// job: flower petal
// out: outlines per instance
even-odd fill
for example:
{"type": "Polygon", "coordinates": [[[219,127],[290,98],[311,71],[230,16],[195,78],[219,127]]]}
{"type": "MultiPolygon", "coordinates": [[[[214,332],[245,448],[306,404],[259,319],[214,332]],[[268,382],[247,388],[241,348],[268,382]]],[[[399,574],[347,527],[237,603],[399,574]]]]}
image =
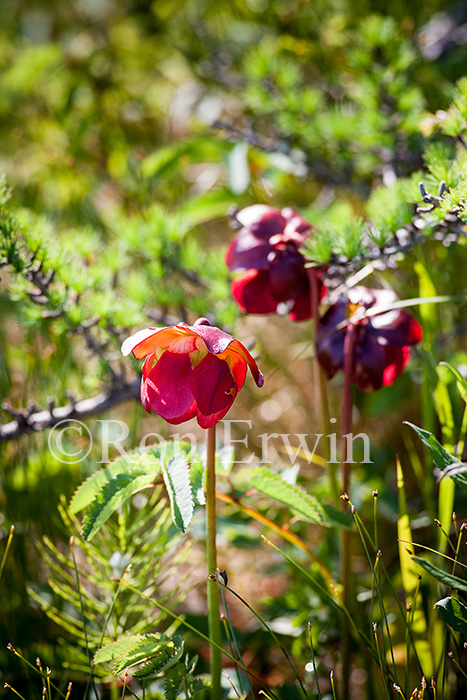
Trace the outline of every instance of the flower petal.
{"type": "Polygon", "coordinates": [[[232,241],[225,255],[225,262],[230,271],[244,271],[252,268],[259,269],[267,269],[268,265],[268,261],[267,257],[271,250],[271,246],[268,239],[260,238],[254,235],[250,230],[243,228],[238,233],[232,241]]]}
{"type": "Polygon", "coordinates": [[[294,300],[293,304],[290,309],[289,316],[291,320],[297,322],[304,321],[310,319],[312,315],[310,290],[307,291],[299,296],[294,300]]]}
{"type": "Polygon", "coordinates": [[[383,382],[384,386],[389,386],[398,378],[408,363],[410,358],[410,348],[407,346],[400,348],[385,348],[385,361],[386,365],[383,374],[383,382]]]}
{"type": "Polygon", "coordinates": [[[371,390],[378,391],[383,385],[383,378],[386,367],[386,353],[384,348],[371,340],[368,336],[364,336],[362,343],[354,346],[354,367],[352,380],[360,390],[365,391],[371,390]]]}
{"type": "Polygon", "coordinates": [[[226,360],[220,359],[215,355],[210,353],[193,369],[191,373],[190,384],[192,393],[196,401],[199,410],[204,416],[209,416],[222,410],[232,403],[237,393],[237,388],[228,364],[226,360]]]}
{"type": "Polygon", "coordinates": [[[304,258],[297,252],[288,249],[284,250],[277,250],[270,256],[269,275],[270,290],[273,297],[277,302],[286,302],[296,298],[308,290],[309,292],[309,283],[307,274],[304,265],[304,258]]]}
{"type": "Polygon", "coordinates": [[[147,398],[152,409],[156,413],[169,422],[179,418],[189,410],[193,403],[194,397],[190,387],[190,379],[193,372],[189,355],[178,355],[165,350],[146,379],[146,390],[147,398]]]}
{"type": "Polygon", "coordinates": [[[254,314],[268,314],[275,313],[277,309],[278,303],[272,296],[269,281],[269,275],[268,271],[260,270],[249,270],[233,280],[231,287],[233,296],[243,312],[254,314]]]}
{"type": "Polygon", "coordinates": [[[197,415],[197,421],[200,427],[204,429],[211,427],[219,422],[226,414],[230,410],[232,403],[231,403],[220,411],[216,413],[206,416],[198,410],[197,415]]]}
{"type": "Polygon", "coordinates": [[[421,341],[423,333],[420,324],[405,310],[395,310],[372,317],[367,333],[382,345],[390,347],[400,347],[417,344],[421,341]]]}
{"type": "Polygon", "coordinates": [[[236,218],[243,226],[251,231],[256,236],[269,239],[270,237],[283,231],[286,224],[286,220],[280,211],[267,205],[256,204],[245,208],[241,210],[236,214],[236,218]]]}

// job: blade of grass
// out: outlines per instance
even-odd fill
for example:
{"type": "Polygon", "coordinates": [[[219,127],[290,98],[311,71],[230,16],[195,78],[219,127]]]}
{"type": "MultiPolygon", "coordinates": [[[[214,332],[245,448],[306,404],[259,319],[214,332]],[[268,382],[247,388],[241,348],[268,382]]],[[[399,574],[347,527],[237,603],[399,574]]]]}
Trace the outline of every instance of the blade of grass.
{"type": "Polygon", "coordinates": [[[12,525],[10,529],[9,537],[8,538],[5,549],[0,566],[0,580],[1,580],[5,564],[8,554],[12,541],[15,529],[14,525],[12,525]]]}

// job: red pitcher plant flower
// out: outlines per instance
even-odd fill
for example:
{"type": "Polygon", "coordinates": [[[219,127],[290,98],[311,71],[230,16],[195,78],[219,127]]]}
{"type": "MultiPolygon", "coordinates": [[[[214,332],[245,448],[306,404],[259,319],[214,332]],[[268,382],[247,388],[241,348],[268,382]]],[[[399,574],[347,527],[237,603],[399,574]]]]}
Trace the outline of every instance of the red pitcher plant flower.
{"type": "Polygon", "coordinates": [[[252,356],[240,341],[216,327],[211,327],[207,319],[198,319],[192,327],[183,322],[171,327],[143,329],[130,337],[122,344],[122,352],[125,356],[131,353],[138,359],[145,359],[142,370],[141,397],[142,404],[147,412],[153,411],[171,424],[179,424],[195,417],[202,428],[212,427],[226,414],[244,383],[248,366],[258,386],[262,386],[264,378],[252,356]]]}
{"type": "Polygon", "coordinates": [[[391,385],[399,376],[409,361],[411,346],[421,342],[422,330],[419,324],[409,313],[401,309],[387,310],[397,298],[391,290],[376,290],[360,286],[351,289],[327,310],[320,322],[320,328],[316,338],[317,358],[331,379],[338,370],[342,370],[344,365],[344,348],[346,333],[345,321],[352,323],[355,328],[353,348],[353,370],[352,381],[360,390],[377,390],[384,386],[391,385]],[[366,317],[363,312],[376,306],[382,308],[382,313],[366,317]]]}
{"type": "MultiPolygon", "coordinates": [[[[266,205],[256,204],[243,209],[235,215],[242,227],[233,240],[226,254],[226,264],[231,271],[242,273],[232,281],[232,295],[242,311],[252,314],[271,314],[277,312],[279,305],[286,303],[291,320],[300,321],[308,319],[312,316],[309,275],[305,265],[306,261],[300,249],[314,228],[294,210],[288,207],[281,211],[266,205]]],[[[319,275],[320,297],[324,290],[321,279],[321,269],[319,275]]]]}

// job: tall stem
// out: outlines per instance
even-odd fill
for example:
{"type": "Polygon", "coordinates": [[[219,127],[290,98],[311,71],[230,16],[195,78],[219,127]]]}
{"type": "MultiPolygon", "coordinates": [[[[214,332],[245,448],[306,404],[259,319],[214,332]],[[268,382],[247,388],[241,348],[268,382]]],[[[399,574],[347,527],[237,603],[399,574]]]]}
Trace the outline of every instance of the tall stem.
{"type": "MultiPolygon", "coordinates": [[[[314,359],[314,376],[317,389],[318,401],[318,405],[321,410],[321,429],[326,436],[330,431],[330,421],[326,379],[323,369],[318,361],[315,344],[314,359]]],[[[310,284],[310,294],[312,318],[313,322],[314,338],[316,339],[320,324],[319,313],[320,294],[319,291],[319,281],[315,268],[308,268],[308,276],[310,284]]],[[[329,441],[325,440],[325,458],[328,464],[328,469],[331,492],[335,507],[339,505],[339,493],[336,472],[336,465],[330,462],[330,452],[328,442],[329,441]]]]}
{"type": "MultiPolygon", "coordinates": [[[[352,384],[354,347],[356,326],[350,322],[346,330],[344,346],[344,380],[342,414],[340,463],[342,482],[342,493],[347,495],[350,487],[350,465],[347,459],[347,440],[344,436],[352,432],[352,384]]],[[[351,532],[343,529],[341,540],[342,544],[341,557],[343,596],[343,603],[346,609],[350,612],[351,602],[351,532]]],[[[350,630],[348,621],[346,617],[344,623],[342,641],[343,687],[343,697],[347,699],[349,695],[350,673],[350,630]]],[[[342,509],[347,513],[348,507],[347,500],[342,499],[342,509]]]]}
{"type": "MultiPolygon", "coordinates": [[[[215,470],[216,426],[207,429],[207,464],[206,487],[206,551],[208,574],[215,574],[217,567],[216,536],[216,474],[215,470]]],[[[218,700],[222,697],[221,686],[221,641],[221,627],[219,607],[219,593],[217,581],[208,579],[208,615],[209,637],[212,642],[211,649],[210,667],[212,682],[211,696],[212,700],[218,700]]]]}

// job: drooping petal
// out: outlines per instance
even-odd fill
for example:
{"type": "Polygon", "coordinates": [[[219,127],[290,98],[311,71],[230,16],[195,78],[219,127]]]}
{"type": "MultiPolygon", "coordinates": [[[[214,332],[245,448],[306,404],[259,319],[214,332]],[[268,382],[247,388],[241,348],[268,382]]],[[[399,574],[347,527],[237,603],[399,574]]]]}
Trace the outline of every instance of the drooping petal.
{"type": "Polygon", "coordinates": [[[126,355],[132,352],[137,359],[142,359],[159,348],[167,349],[176,340],[187,336],[187,330],[183,326],[178,325],[157,329],[146,329],[135,334],[126,340],[122,346],[122,352],[125,350],[126,355]]]}
{"type": "Polygon", "coordinates": [[[242,226],[248,229],[256,236],[269,239],[272,236],[283,231],[286,224],[286,220],[283,216],[280,211],[267,205],[256,204],[245,208],[239,211],[236,215],[237,220],[242,224],[242,226]]]}
{"type": "Polygon", "coordinates": [[[226,414],[230,410],[232,403],[229,403],[225,408],[218,412],[207,416],[201,413],[198,408],[197,417],[197,421],[200,427],[204,429],[211,427],[219,422],[226,414]]]}
{"type": "Polygon", "coordinates": [[[344,352],[345,332],[341,330],[330,332],[320,330],[316,335],[315,343],[318,361],[327,373],[329,378],[332,378],[338,370],[343,368],[344,358],[344,352]]]}
{"type": "Polygon", "coordinates": [[[165,419],[169,424],[176,425],[180,424],[189,420],[193,418],[197,415],[197,406],[195,400],[186,412],[179,416],[175,418],[169,419],[165,419]]]}
{"type": "Polygon", "coordinates": [[[166,350],[161,356],[156,364],[150,372],[146,380],[146,386],[147,398],[153,411],[169,422],[179,418],[189,410],[193,403],[194,398],[190,385],[190,379],[193,372],[189,355],[174,354],[166,350]]]}
{"type": "Polygon", "coordinates": [[[400,375],[408,363],[410,358],[410,348],[407,346],[399,348],[385,348],[385,361],[386,365],[383,374],[383,386],[390,386],[400,375]]]}
{"type": "Polygon", "coordinates": [[[237,390],[233,376],[226,360],[220,359],[215,355],[210,353],[192,370],[191,374],[190,383],[192,394],[196,401],[199,410],[204,416],[209,416],[222,410],[231,404],[236,396],[237,390]]]}
{"type": "Polygon", "coordinates": [[[286,220],[286,224],[285,231],[286,234],[292,231],[296,231],[300,233],[306,233],[314,229],[313,225],[307,221],[295,210],[291,208],[285,208],[280,212],[286,220]]]}
{"type": "Polygon", "coordinates": [[[216,327],[208,325],[200,324],[201,325],[187,326],[187,330],[200,338],[209,352],[217,355],[224,352],[230,344],[234,341],[234,337],[216,327]]]}
{"type": "Polygon", "coordinates": [[[289,315],[290,319],[297,322],[304,321],[310,319],[312,315],[311,302],[311,298],[309,289],[308,289],[295,299],[290,309],[289,315]]]}
{"type": "Polygon", "coordinates": [[[417,344],[421,341],[423,333],[420,325],[408,312],[398,309],[394,309],[396,310],[372,317],[368,329],[368,334],[372,336],[376,341],[382,345],[390,347],[400,347],[417,344]]]}
{"type": "Polygon", "coordinates": [[[264,376],[260,371],[255,360],[243,344],[239,340],[235,339],[224,353],[217,356],[221,359],[225,359],[229,358],[231,361],[231,370],[234,376],[238,390],[243,386],[244,378],[240,382],[240,372],[243,373],[243,369],[237,368],[236,364],[242,357],[246,362],[258,387],[264,386],[264,376]]]}
{"type": "MultiPolygon", "coordinates": [[[[148,338],[152,337],[162,329],[154,328],[147,328],[139,331],[132,335],[124,341],[121,347],[121,351],[124,356],[128,356],[132,352],[134,348],[148,338]]],[[[140,359],[146,355],[142,355],[137,359],[140,359]]]]}
{"type": "Polygon", "coordinates": [[[256,269],[267,269],[268,265],[268,255],[271,250],[271,246],[268,239],[255,236],[250,230],[244,228],[240,230],[232,241],[225,255],[225,261],[229,270],[239,272],[253,268],[256,269]]]}
{"type": "Polygon", "coordinates": [[[378,391],[383,385],[383,377],[386,366],[386,354],[384,348],[371,340],[368,336],[364,336],[361,344],[354,345],[353,381],[361,391],[366,391],[371,390],[378,391]]]}
{"type": "Polygon", "coordinates": [[[270,257],[269,274],[270,289],[272,297],[278,302],[286,302],[296,298],[309,289],[308,277],[304,265],[304,259],[300,254],[292,252],[288,249],[275,251],[270,257]]]}
{"type": "Polygon", "coordinates": [[[140,394],[141,402],[143,407],[146,412],[151,413],[151,408],[147,391],[147,383],[143,376],[141,383],[140,390],[140,394]]]}
{"type": "Polygon", "coordinates": [[[232,294],[243,312],[254,314],[271,314],[276,312],[278,303],[272,296],[269,281],[269,275],[268,271],[258,270],[249,270],[233,280],[231,286],[232,294]]]}

